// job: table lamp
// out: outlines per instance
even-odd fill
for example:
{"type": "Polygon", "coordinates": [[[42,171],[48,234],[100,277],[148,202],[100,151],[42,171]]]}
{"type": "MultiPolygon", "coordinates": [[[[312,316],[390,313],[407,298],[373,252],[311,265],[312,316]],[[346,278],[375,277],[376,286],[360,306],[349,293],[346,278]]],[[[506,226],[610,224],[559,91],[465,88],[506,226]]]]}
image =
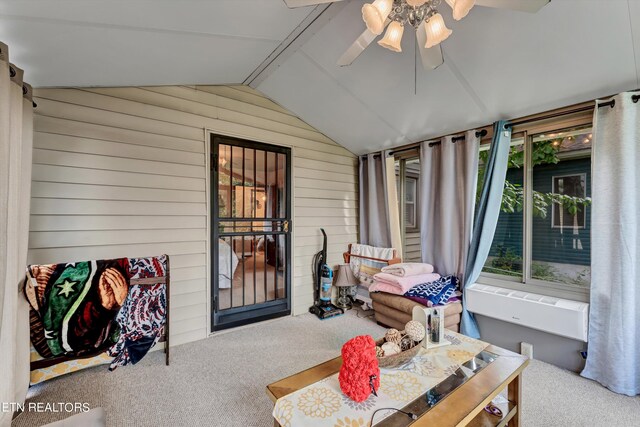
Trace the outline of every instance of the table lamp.
{"type": "Polygon", "coordinates": [[[349,264],[343,264],[338,266],[335,279],[334,284],[338,289],[338,298],[335,305],[344,309],[352,309],[352,304],[350,298],[350,290],[352,286],[358,285],[358,281],[353,272],[349,264]]]}

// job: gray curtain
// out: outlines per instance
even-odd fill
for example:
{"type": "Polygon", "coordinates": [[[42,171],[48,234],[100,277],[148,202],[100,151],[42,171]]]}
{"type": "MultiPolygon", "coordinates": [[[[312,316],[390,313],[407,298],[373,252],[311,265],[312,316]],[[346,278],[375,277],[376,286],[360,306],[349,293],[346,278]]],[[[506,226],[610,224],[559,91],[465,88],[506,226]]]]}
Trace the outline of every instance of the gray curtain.
{"type": "Polygon", "coordinates": [[[640,352],[638,348],[640,341],[640,216],[640,174],[638,170],[640,163],[640,102],[634,102],[632,98],[638,92],[621,94],[614,97],[615,105],[595,109],[593,136],[592,179],[591,286],[587,361],[582,376],[595,380],[615,392],[632,396],[640,394],[640,352]]]}
{"type": "MultiPolygon", "coordinates": [[[[25,273],[27,258],[32,155],[33,111],[30,86],[22,83],[23,71],[9,63],[8,47],[0,42],[0,402],[24,402],[29,381],[29,328],[28,305],[24,296],[20,291],[20,285],[25,273]]],[[[0,411],[0,427],[10,426],[12,415],[11,411],[0,411]]]]}
{"type": "Polygon", "coordinates": [[[454,275],[463,278],[471,236],[474,210],[478,168],[479,141],[474,130],[466,133],[465,139],[454,143],[451,136],[443,138],[438,145],[423,141],[420,152],[420,221],[422,261],[433,265],[436,272],[442,275],[454,275]]]}
{"type": "MultiPolygon", "coordinates": [[[[511,134],[510,130],[505,129],[505,121],[500,121],[494,124],[494,132],[487,163],[485,167],[482,189],[478,203],[471,242],[468,253],[463,286],[463,291],[469,285],[475,282],[480,274],[489,253],[495,232],[499,216],[507,169],[510,148],[511,134]]],[[[467,311],[465,301],[463,297],[463,312],[461,318],[461,333],[479,339],[480,333],[477,324],[472,314],[467,311]]]]}
{"type": "Polygon", "coordinates": [[[387,173],[385,153],[374,153],[359,157],[359,221],[360,243],[378,247],[392,247],[389,212],[389,200],[387,188],[387,173]]]}

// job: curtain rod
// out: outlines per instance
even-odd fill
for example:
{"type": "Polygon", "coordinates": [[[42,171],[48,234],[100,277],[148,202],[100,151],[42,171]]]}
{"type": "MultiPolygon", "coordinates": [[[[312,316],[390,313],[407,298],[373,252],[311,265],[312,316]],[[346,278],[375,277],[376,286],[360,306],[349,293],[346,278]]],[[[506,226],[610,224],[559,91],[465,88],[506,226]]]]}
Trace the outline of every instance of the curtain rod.
{"type": "MultiPolygon", "coordinates": [[[[17,72],[13,66],[11,65],[13,64],[9,64],[9,68],[10,78],[12,78],[16,76],[17,72]]],[[[27,95],[28,91],[28,90],[24,84],[23,83],[22,88],[23,96],[27,95]]],[[[34,109],[35,107],[36,109],[37,105],[32,99],[32,105],[34,109]]],[[[0,54],[2,52],[1,48],[0,50],[0,54]]]]}
{"type": "MultiPolygon", "coordinates": [[[[419,143],[415,143],[410,146],[389,152],[389,155],[392,155],[398,153],[412,150],[419,147],[419,143]]],[[[488,133],[486,129],[482,129],[482,130],[475,133],[476,137],[484,137],[488,133]]],[[[460,135],[452,138],[452,142],[457,142],[465,139],[465,135],[460,135]]],[[[436,141],[429,143],[429,147],[440,144],[440,141],[436,141]]]]}
{"type": "MultiPolygon", "coordinates": [[[[481,138],[487,135],[487,133],[488,133],[486,129],[483,129],[480,131],[475,132],[475,136],[481,138]]],[[[460,141],[465,139],[465,135],[460,135],[462,136],[453,137],[452,140],[453,143],[460,141]]],[[[436,141],[429,143],[428,146],[431,147],[442,144],[441,143],[441,141],[436,141]]]]}
{"type": "MultiPolygon", "coordinates": [[[[541,116],[525,119],[516,120],[506,124],[504,128],[511,128],[518,125],[536,121],[540,121],[562,116],[574,114],[594,109],[595,104],[591,105],[588,105],[561,112],[551,113],[541,116]]],[[[413,143],[407,146],[390,152],[389,154],[391,155],[402,152],[411,150],[419,147],[421,143],[426,141],[420,141],[422,142],[413,143]]],[[[608,106],[612,108],[615,106],[615,100],[610,101],[597,104],[599,108],[608,106]]],[[[487,133],[486,129],[482,129],[482,131],[475,132],[477,137],[484,137],[487,133]]],[[[638,103],[640,100],[640,95],[632,95],[631,99],[634,103],[638,103]]],[[[453,142],[464,138],[464,136],[459,136],[452,139],[453,142]]],[[[431,146],[439,144],[441,143],[438,141],[434,141],[428,145],[431,146]]],[[[640,91],[640,89],[636,89],[628,92],[633,92],[640,91]]]]}
{"type": "MultiPolygon", "coordinates": [[[[558,113],[551,113],[531,119],[525,119],[513,121],[506,124],[504,128],[511,128],[515,126],[533,121],[540,121],[561,116],[574,114],[587,111],[592,110],[595,105],[599,108],[606,107],[614,108],[616,103],[614,98],[612,100],[598,104],[596,104],[594,99],[594,105],[589,105],[558,113]]],[[[640,95],[632,95],[631,99],[636,104],[640,99],[640,95]]]]}

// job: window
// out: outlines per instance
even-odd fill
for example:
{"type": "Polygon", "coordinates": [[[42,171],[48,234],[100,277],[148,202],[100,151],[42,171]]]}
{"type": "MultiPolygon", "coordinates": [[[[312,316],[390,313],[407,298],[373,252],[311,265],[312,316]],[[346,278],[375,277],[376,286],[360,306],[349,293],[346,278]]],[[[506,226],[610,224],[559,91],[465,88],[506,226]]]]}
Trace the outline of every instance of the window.
{"type": "Polygon", "coordinates": [[[400,216],[400,221],[403,249],[403,260],[406,262],[421,262],[421,249],[419,205],[419,188],[420,166],[419,158],[411,156],[396,159],[396,182],[398,194],[398,208],[400,216]]]}
{"type": "MultiPolygon", "coordinates": [[[[417,197],[418,191],[418,177],[406,170],[405,175],[405,194],[404,192],[405,208],[404,222],[401,226],[410,231],[417,231],[418,227],[418,201],[417,197]]],[[[396,173],[396,188],[398,196],[398,204],[400,204],[402,199],[400,180],[401,180],[399,173],[396,173]]]]}
{"type": "MultiPolygon", "coordinates": [[[[552,183],[552,192],[560,196],[565,196],[581,198],[586,198],[586,173],[576,175],[554,176],[552,183]]],[[[552,227],[557,228],[571,228],[576,227],[585,228],[586,209],[580,212],[567,209],[562,203],[554,202],[552,213],[552,227]]]]}
{"type": "MultiPolygon", "coordinates": [[[[524,176],[523,172],[524,150],[524,138],[513,139],[511,143],[511,149],[503,196],[499,218],[490,252],[482,272],[512,277],[522,277],[523,266],[523,190],[524,176]]],[[[482,147],[480,153],[477,199],[479,199],[484,177],[484,166],[489,154],[489,145],[482,147]]]]}
{"type": "MultiPolygon", "coordinates": [[[[500,214],[489,256],[483,269],[483,278],[524,283],[528,288],[539,287],[535,292],[544,292],[544,287],[579,293],[588,291],[590,283],[590,248],[591,134],[589,129],[582,128],[531,135],[525,138],[513,138],[500,214]]],[[[484,162],[488,154],[488,147],[482,147],[480,155],[478,188],[481,188],[484,170],[484,162]]]]}
{"type": "Polygon", "coordinates": [[[417,178],[413,177],[407,176],[405,181],[406,185],[405,190],[405,227],[411,229],[417,228],[417,210],[416,206],[417,182],[417,178]]]}

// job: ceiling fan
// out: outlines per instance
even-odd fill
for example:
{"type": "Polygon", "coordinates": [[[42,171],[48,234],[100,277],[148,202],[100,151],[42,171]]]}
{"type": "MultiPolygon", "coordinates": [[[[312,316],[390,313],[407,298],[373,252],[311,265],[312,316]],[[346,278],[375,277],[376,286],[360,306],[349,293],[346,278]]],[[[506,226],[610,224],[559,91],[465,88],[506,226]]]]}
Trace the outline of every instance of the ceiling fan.
{"type": "MultiPolygon", "coordinates": [[[[441,4],[441,0],[374,0],[373,2],[364,4],[362,8],[363,19],[367,28],[345,52],[337,61],[337,66],[350,66],[364,50],[380,35],[386,30],[385,34],[378,44],[395,52],[401,52],[401,41],[405,26],[409,25],[413,27],[416,33],[417,43],[423,66],[427,71],[435,69],[444,63],[444,59],[440,43],[450,36],[452,31],[446,27],[442,16],[437,9],[441,4]]],[[[487,7],[508,9],[532,13],[536,12],[552,0],[443,0],[453,9],[453,16],[454,20],[460,20],[467,15],[474,5],[487,7]]],[[[289,8],[294,8],[336,2],[344,0],[283,0],[289,8]]]]}

